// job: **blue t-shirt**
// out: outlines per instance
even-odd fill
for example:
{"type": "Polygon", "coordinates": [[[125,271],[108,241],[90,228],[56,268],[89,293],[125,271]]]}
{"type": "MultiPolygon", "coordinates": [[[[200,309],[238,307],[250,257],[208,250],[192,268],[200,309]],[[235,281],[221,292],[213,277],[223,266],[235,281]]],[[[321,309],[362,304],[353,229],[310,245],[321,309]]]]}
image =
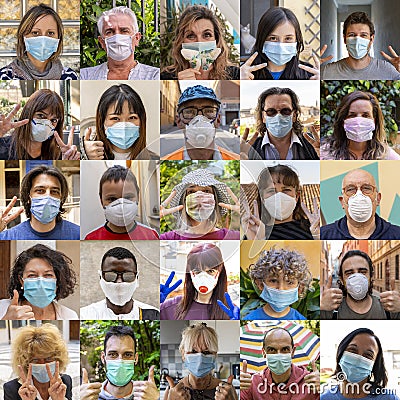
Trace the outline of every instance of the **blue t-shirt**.
{"type": "Polygon", "coordinates": [[[264,311],[263,307],[257,309],[252,311],[248,314],[246,316],[242,317],[242,319],[247,320],[306,320],[306,318],[300,313],[295,309],[291,308],[290,309],[289,313],[283,317],[276,318],[269,315],[264,311]]]}
{"type": "MultiPolygon", "coordinates": [[[[361,398],[364,400],[400,400],[398,396],[395,394],[391,394],[396,391],[395,390],[387,389],[379,389],[383,392],[381,394],[371,395],[366,395],[368,396],[361,398]]],[[[348,400],[352,398],[345,397],[340,393],[337,386],[336,386],[331,389],[326,391],[320,395],[320,400],[348,400]]]]}
{"type": "Polygon", "coordinates": [[[284,71],[284,70],[276,72],[269,71],[272,76],[274,80],[279,80],[284,71]]]}
{"type": "Polygon", "coordinates": [[[64,220],[57,222],[55,227],[51,231],[47,232],[38,232],[31,227],[30,220],[27,220],[12,228],[4,231],[0,233],[0,240],[80,240],[80,227],[77,225],[68,221],[64,220]]]}

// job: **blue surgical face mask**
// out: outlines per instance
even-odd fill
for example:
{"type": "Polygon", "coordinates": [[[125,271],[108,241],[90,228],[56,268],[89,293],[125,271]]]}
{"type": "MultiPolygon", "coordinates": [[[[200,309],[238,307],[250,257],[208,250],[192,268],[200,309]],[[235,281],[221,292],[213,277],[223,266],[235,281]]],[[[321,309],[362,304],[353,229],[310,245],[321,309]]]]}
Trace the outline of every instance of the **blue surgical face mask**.
{"type": "Polygon", "coordinates": [[[119,122],[109,127],[105,128],[105,133],[109,141],[115,146],[121,149],[125,150],[129,148],[136,142],[139,137],[139,126],[129,122],[119,122]]]}
{"type": "Polygon", "coordinates": [[[360,355],[345,351],[344,352],[339,363],[342,370],[346,375],[347,381],[353,383],[357,383],[363,380],[368,377],[371,373],[374,365],[374,361],[366,358],[360,355]]]}
{"type": "Polygon", "coordinates": [[[40,36],[36,37],[24,37],[24,40],[27,53],[28,52],[35,58],[40,61],[43,62],[50,58],[52,54],[56,52],[58,48],[59,44],[59,39],[51,38],[47,36],[40,36]]]}
{"type": "Polygon", "coordinates": [[[266,121],[265,123],[268,130],[274,137],[281,138],[285,136],[289,133],[292,128],[293,121],[292,120],[292,115],[287,116],[283,116],[279,113],[273,117],[266,116],[266,121]]]}
{"type": "Polygon", "coordinates": [[[120,386],[118,387],[126,386],[131,380],[133,376],[134,372],[134,360],[117,360],[113,361],[107,360],[106,363],[106,375],[108,380],[115,386],[120,386]]]}
{"type": "Polygon", "coordinates": [[[60,199],[55,198],[51,196],[43,196],[39,197],[31,198],[31,212],[34,217],[43,224],[46,224],[54,220],[60,211],[60,207],[61,203],[60,199]]]}
{"type": "MultiPolygon", "coordinates": [[[[32,375],[38,382],[42,383],[46,383],[50,381],[50,379],[47,372],[46,365],[47,364],[32,364],[32,375]]],[[[54,361],[49,363],[48,363],[52,375],[54,375],[56,366],[56,362],[54,361]]]]}
{"type": "Polygon", "coordinates": [[[350,37],[346,39],[346,45],[348,53],[354,58],[356,59],[360,59],[366,56],[368,52],[368,49],[370,41],[371,40],[363,38],[356,36],[358,37],[350,37]]]}
{"type": "Polygon", "coordinates": [[[268,367],[271,371],[277,375],[281,375],[287,371],[291,366],[292,362],[292,355],[289,353],[285,354],[267,354],[266,359],[267,357],[267,361],[268,367]]]}
{"type": "Polygon", "coordinates": [[[212,354],[205,355],[201,353],[187,354],[189,353],[185,354],[185,359],[184,364],[191,374],[198,378],[204,377],[212,371],[215,367],[216,357],[212,354]]]}
{"type": "Polygon", "coordinates": [[[51,279],[39,277],[40,278],[28,278],[24,279],[24,296],[28,302],[35,306],[40,308],[44,308],[50,304],[54,300],[56,296],[56,279],[51,279]]]}
{"type": "Polygon", "coordinates": [[[263,282],[264,288],[260,296],[263,300],[267,302],[276,312],[281,312],[285,309],[290,305],[294,303],[298,300],[298,287],[292,289],[286,290],[282,290],[269,287],[263,282]]]}
{"type": "Polygon", "coordinates": [[[297,55],[297,42],[293,43],[286,43],[274,42],[266,41],[263,46],[263,52],[271,62],[278,66],[286,65],[293,57],[297,55]]]}

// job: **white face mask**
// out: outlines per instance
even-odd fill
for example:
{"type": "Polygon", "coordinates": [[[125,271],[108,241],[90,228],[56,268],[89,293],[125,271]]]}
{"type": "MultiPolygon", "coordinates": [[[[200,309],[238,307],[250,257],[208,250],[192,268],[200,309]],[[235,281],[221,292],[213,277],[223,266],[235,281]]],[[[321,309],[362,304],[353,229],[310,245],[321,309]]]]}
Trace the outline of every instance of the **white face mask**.
{"type": "Polygon", "coordinates": [[[44,119],[33,119],[31,124],[32,132],[32,137],[33,141],[38,142],[44,142],[54,134],[55,129],[52,124],[50,120],[44,119]]]}
{"type": "Polygon", "coordinates": [[[123,227],[124,226],[128,226],[133,223],[138,211],[138,203],[123,198],[119,198],[108,205],[109,206],[104,207],[104,212],[106,220],[117,226],[123,227]]]}
{"type": "Polygon", "coordinates": [[[106,298],[108,298],[111,303],[118,306],[122,306],[129,302],[132,298],[133,294],[138,286],[138,278],[137,276],[134,282],[122,282],[118,283],[112,282],[108,282],[104,280],[101,274],[101,271],[99,271],[100,279],[100,285],[103,292],[106,298]]]}
{"type": "Polygon", "coordinates": [[[196,275],[192,272],[191,271],[191,276],[192,282],[197,291],[202,294],[207,294],[209,293],[214,289],[217,284],[218,280],[218,274],[214,277],[207,273],[207,272],[204,271],[196,275]]]}
{"type": "Polygon", "coordinates": [[[356,142],[363,142],[371,140],[373,136],[373,132],[375,129],[375,125],[374,120],[369,118],[359,117],[355,117],[344,120],[344,129],[346,133],[347,138],[356,142]]]}
{"type": "Polygon", "coordinates": [[[211,145],[214,140],[216,134],[216,130],[213,124],[209,119],[202,115],[199,115],[192,119],[185,129],[185,136],[187,141],[192,147],[201,148],[207,148],[211,145]]]}
{"type": "Polygon", "coordinates": [[[122,61],[128,58],[133,52],[132,40],[132,36],[128,35],[117,34],[110,37],[104,38],[105,42],[107,51],[107,56],[111,58],[116,61],[122,61]]]}
{"type": "Polygon", "coordinates": [[[370,198],[362,193],[362,190],[358,189],[356,194],[350,197],[348,201],[348,208],[349,216],[355,221],[360,223],[365,222],[371,218],[372,214],[372,202],[370,198]]]}
{"type": "Polygon", "coordinates": [[[346,289],[349,294],[352,298],[356,300],[360,300],[364,299],[368,291],[368,288],[369,284],[368,279],[364,274],[358,273],[354,273],[347,278],[346,283],[346,289]]]}
{"type": "Polygon", "coordinates": [[[279,192],[265,199],[264,200],[264,205],[271,217],[277,220],[281,221],[287,219],[293,212],[296,206],[296,199],[282,192],[279,192]]]}
{"type": "Polygon", "coordinates": [[[209,193],[205,193],[201,191],[197,191],[197,192],[187,195],[185,200],[186,212],[190,217],[196,221],[201,222],[207,220],[212,214],[215,208],[215,200],[213,194],[209,193]]]}

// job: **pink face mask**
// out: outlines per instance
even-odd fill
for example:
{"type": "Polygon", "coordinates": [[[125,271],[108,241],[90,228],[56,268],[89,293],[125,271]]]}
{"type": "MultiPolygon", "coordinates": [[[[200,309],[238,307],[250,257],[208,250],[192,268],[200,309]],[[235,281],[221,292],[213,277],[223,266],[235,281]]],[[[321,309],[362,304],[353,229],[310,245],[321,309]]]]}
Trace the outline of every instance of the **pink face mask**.
{"type": "Polygon", "coordinates": [[[189,216],[193,219],[199,222],[206,220],[210,217],[213,212],[215,208],[215,202],[214,195],[210,193],[206,193],[201,191],[197,191],[186,196],[186,211],[189,216]]]}
{"type": "Polygon", "coordinates": [[[373,135],[373,131],[375,130],[375,125],[374,120],[369,118],[359,117],[355,117],[344,120],[344,129],[346,133],[347,138],[356,142],[364,142],[372,139],[373,135]]]}

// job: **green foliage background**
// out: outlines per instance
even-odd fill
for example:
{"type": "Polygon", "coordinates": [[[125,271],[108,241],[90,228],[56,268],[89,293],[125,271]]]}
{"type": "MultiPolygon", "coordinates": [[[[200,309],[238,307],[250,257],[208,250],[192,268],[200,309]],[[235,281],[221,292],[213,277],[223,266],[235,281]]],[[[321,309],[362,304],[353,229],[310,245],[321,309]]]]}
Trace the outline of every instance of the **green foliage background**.
{"type": "MultiPolygon", "coordinates": [[[[174,186],[180,183],[184,175],[193,170],[201,168],[206,168],[213,162],[204,160],[196,161],[166,161],[161,161],[160,168],[160,189],[161,197],[160,202],[164,201],[170,194],[174,186]]],[[[217,180],[223,182],[239,197],[240,183],[240,163],[238,160],[224,161],[224,177],[216,177],[217,180]]],[[[161,219],[160,224],[160,233],[170,231],[174,224],[175,219],[174,215],[169,215],[161,219]]],[[[239,216],[234,213],[230,213],[231,217],[231,229],[239,229],[239,216]]],[[[223,225],[227,214],[223,218],[222,223],[223,225]]],[[[230,204],[234,204],[232,200],[230,204]]]]}
{"type": "MultiPolygon", "coordinates": [[[[97,38],[97,21],[102,12],[112,8],[112,0],[81,0],[80,6],[81,24],[81,68],[99,65],[107,61],[106,52],[101,48],[97,38]]],[[[142,35],[139,45],[135,50],[135,58],[142,63],[157,67],[160,65],[160,47],[159,32],[155,31],[154,26],[154,0],[145,0],[145,16],[143,20],[141,12],[140,0],[132,0],[131,7],[137,18],[140,31],[142,35]],[[142,27],[144,22],[145,29],[144,32],[142,27]]],[[[117,0],[116,6],[127,6],[126,0],[117,0]]]]}
{"type": "Polygon", "coordinates": [[[343,97],[347,94],[357,90],[370,92],[378,98],[382,112],[384,116],[385,129],[387,134],[387,139],[390,144],[392,141],[391,133],[396,132],[395,137],[397,138],[398,127],[394,118],[394,111],[396,106],[395,99],[399,99],[400,81],[374,81],[359,80],[355,81],[321,81],[321,137],[331,136],[333,132],[333,125],[336,113],[336,109],[343,97]]]}
{"type": "Polygon", "coordinates": [[[120,321],[104,320],[88,320],[81,321],[80,336],[80,348],[81,358],[85,357],[92,368],[88,373],[90,381],[98,381],[102,382],[106,379],[105,372],[100,359],[101,350],[103,352],[105,334],[109,327],[116,325],[123,325],[132,327],[135,333],[136,341],[136,350],[138,354],[138,362],[135,366],[135,372],[132,380],[144,381],[148,379],[149,368],[155,364],[155,380],[157,385],[159,383],[160,349],[160,321],[140,321],[126,320],[120,321]]]}

